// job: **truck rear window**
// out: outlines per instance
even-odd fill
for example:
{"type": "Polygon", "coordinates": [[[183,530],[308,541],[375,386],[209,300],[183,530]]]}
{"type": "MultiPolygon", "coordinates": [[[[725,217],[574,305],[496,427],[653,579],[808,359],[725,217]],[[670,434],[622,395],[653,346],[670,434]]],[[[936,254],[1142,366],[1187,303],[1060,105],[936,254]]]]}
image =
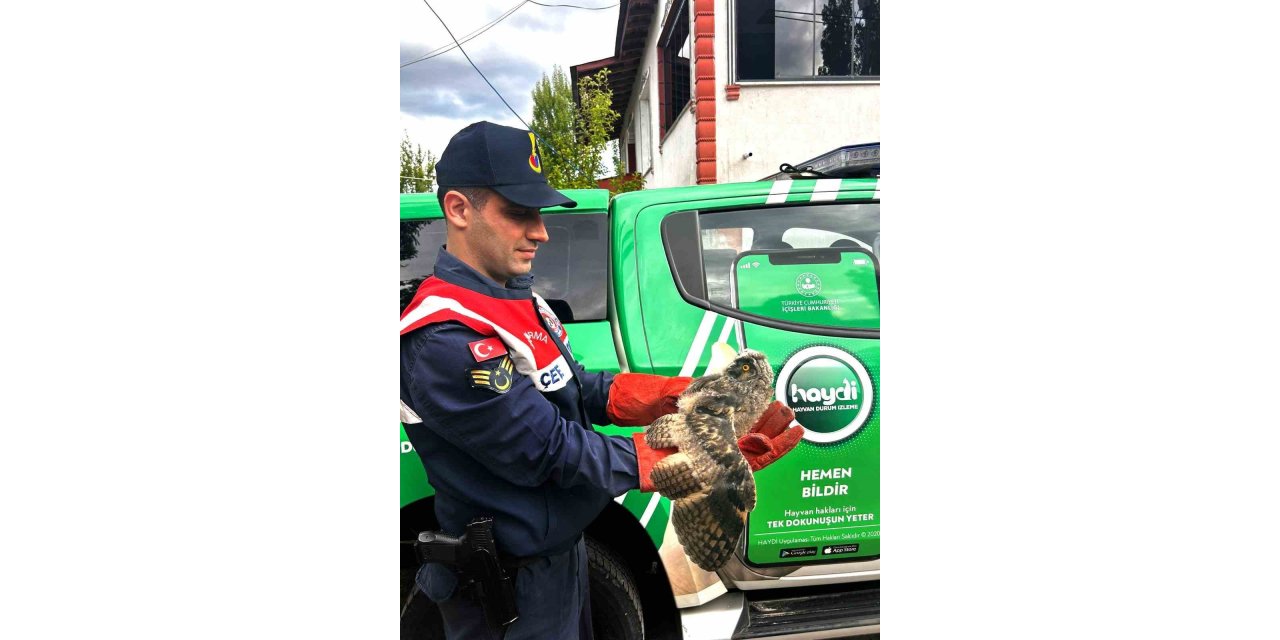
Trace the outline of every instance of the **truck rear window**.
{"type": "MultiPolygon", "coordinates": [[[[608,244],[607,214],[548,214],[544,218],[550,240],[539,247],[532,270],[535,277],[533,290],[544,298],[563,322],[602,320],[606,318],[606,287],[608,244]]],[[[400,288],[400,309],[404,309],[412,299],[419,283],[432,273],[439,250],[445,243],[445,223],[442,219],[401,221],[400,288]]]]}
{"type": "Polygon", "coordinates": [[[851,329],[879,329],[879,283],[880,223],[878,202],[848,202],[828,204],[676,213],[663,220],[663,233],[673,271],[685,295],[722,309],[735,309],[785,322],[851,329]]]}

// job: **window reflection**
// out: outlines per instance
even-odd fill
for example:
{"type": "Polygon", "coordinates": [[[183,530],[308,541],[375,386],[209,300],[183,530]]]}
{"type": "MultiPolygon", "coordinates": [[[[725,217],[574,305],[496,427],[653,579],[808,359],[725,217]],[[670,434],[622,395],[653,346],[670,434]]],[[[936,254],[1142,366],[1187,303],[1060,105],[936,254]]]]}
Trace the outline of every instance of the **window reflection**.
{"type": "MultiPolygon", "coordinates": [[[[606,315],[606,287],[608,239],[608,222],[606,214],[558,214],[543,217],[551,240],[540,246],[532,268],[535,278],[533,290],[547,300],[563,322],[605,319],[606,315]]],[[[446,239],[445,221],[434,219],[401,222],[400,291],[401,312],[411,302],[419,284],[432,273],[440,250],[446,239]]]]}
{"type": "Polygon", "coordinates": [[[736,0],[735,35],[738,78],[743,80],[792,78],[879,76],[879,0],[736,0]]]}
{"type": "Polygon", "coordinates": [[[813,75],[813,50],[815,23],[812,10],[815,0],[775,0],[775,63],[776,77],[804,77],[813,75]]]}
{"type": "Polygon", "coordinates": [[[849,76],[852,68],[853,0],[828,0],[821,9],[822,29],[818,62],[818,75],[829,76],[849,76]]]}

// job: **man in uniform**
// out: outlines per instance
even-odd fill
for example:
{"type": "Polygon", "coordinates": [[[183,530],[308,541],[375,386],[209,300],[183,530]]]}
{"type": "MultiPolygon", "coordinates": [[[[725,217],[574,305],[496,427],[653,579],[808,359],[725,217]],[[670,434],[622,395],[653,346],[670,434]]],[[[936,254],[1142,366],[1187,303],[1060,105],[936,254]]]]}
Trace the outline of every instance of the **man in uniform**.
{"type": "MultiPolygon", "coordinates": [[[[531,266],[539,245],[550,240],[539,209],[577,204],[547,184],[532,132],[478,121],[452,137],[436,166],[438,192],[448,232],[432,276],[424,280],[401,319],[401,411],[405,429],[436,491],[435,511],[443,531],[456,537],[475,516],[492,517],[495,542],[515,586],[519,620],[505,629],[505,638],[592,638],[583,530],[613,498],[635,488],[653,491],[648,475],[654,463],[675,449],[649,450],[640,432],[631,438],[606,436],[593,430],[592,424],[643,426],[676,409],[675,400],[692,379],[641,374],[588,373],[570,354],[568,333],[541,297],[532,292],[531,266]]],[[[489,627],[478,602],[459,594],[457,573],[441,564],[426,563],[417,574],[417,586],[439,606],[448,638],[499,638],[503,632],[489,627]]],[[[794,447],[801,434],[787,411],[769,411],[744,439],[755,438],[743,451],[756,470],[794,447]]]]}

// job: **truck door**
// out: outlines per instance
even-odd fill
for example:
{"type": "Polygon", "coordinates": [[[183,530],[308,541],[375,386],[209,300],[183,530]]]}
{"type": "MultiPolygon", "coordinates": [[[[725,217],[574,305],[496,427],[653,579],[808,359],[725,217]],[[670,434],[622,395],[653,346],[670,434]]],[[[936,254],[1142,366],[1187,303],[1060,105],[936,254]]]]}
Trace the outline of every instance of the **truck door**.
{"type": "Polygon", "coordinates": [[[614,238],[633,245],[637,285],[627,301],[619,292],[619,313],[631,312],[643,322],[645,356],[656,374],[702,376],[716,341],[765,352],[774,370],[776,398],[791,407],[806,430],[805,438],[794,452],[756,475],[758,504],[750,517],[738,557],[744,564],[763,570],[808,564],[870,560],[879,556],[879,203],[875,180],[837,179],[708,186],[675,190],[657,190],[615,209],[615,215],[634,216],[634,238],[614,238]]]}

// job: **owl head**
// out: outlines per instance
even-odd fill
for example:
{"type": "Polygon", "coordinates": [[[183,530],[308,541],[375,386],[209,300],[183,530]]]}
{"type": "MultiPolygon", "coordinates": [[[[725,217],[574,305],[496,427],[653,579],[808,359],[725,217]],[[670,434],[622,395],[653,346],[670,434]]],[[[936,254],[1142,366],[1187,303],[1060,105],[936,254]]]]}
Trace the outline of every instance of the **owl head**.
{"type": "Polygon", "coordinates": [[[724,375],[736,381],[743,382],[750,382],[767,386],[773,383],[773,372],[766,357],[760,352],[748,349],[743,349],[724,371],[724,375]]]}

